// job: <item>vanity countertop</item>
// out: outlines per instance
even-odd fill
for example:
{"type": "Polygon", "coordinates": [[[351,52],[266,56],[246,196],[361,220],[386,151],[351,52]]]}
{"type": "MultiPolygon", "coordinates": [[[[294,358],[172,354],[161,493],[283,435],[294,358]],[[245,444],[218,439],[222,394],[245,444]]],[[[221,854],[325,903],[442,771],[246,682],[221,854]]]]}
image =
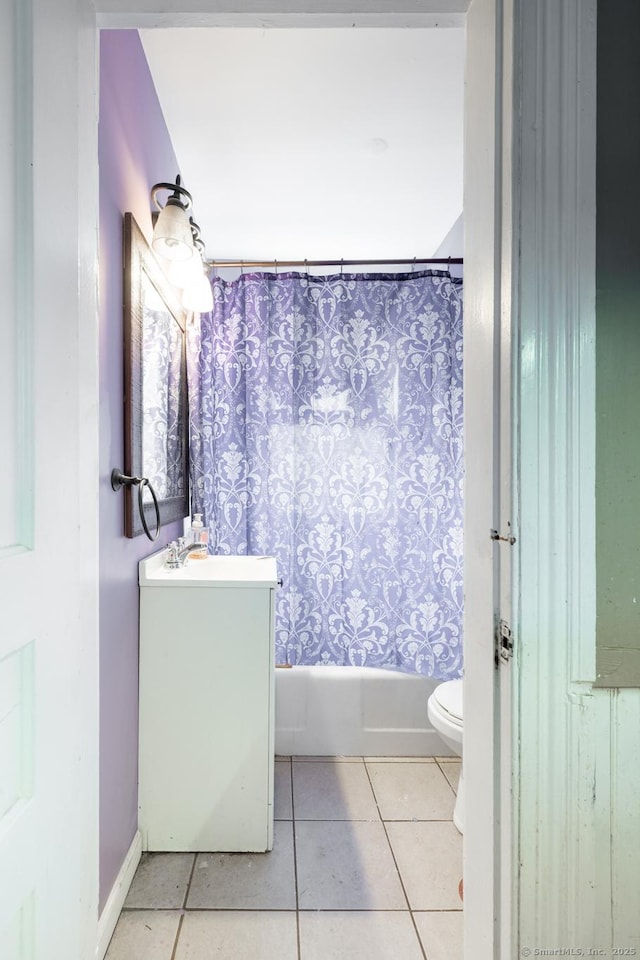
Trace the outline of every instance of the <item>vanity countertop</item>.
{"type": "Polygon", "coordinates": [[[185,566],[178,569],[168,569],[164,564],[168,552],[164,549],[144,559],[139,564],[139,585],[146,587],[190,586],[201,587],[224,587],[245,588],[259,586],[277,586],[276,562],[274,557],[262,556],[216,556],[210,555],[202,559],[189,558],[185,566]]]}

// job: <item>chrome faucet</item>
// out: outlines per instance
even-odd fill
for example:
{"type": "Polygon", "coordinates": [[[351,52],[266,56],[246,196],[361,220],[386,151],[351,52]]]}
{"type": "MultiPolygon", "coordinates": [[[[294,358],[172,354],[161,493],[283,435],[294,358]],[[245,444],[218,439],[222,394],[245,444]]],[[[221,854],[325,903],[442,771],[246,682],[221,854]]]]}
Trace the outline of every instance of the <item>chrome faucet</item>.
{"type": "Polygon", "coordinates": [[[167,548],[168,553],[164,564],[167,569],[179,569],[185,566],[191,553],[197,553],[201,555],[206,555],[207,551],[206,544],[194,542],[186,543],[186,538],[181,538],[177,541],[172,541],[167,548]]]}

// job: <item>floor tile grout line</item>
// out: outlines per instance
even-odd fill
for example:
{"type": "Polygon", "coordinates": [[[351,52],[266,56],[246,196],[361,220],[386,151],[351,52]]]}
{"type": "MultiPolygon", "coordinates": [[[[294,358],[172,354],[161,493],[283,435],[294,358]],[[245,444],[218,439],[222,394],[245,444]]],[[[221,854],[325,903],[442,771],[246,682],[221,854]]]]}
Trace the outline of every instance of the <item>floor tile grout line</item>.
{"type": "Polygon", "coordinates": [[[179,939],[182,929],[185,914],[182,912],[179,918],[178,926],[176,932],[173,948],[170,958],[170,960],[175,960],[177,952],[179,939]]]}
{"type": "Polygon", "coordinates": [[[453,793],[456,798],[457,796],[457,791],[453,787],[445,773],[439,761],[436,761],[437,765],[441,772],[449,787],[453,793]]]}
{"type": "Polygon", "coordinates": [[[413,914],[413,912],[409,898],[389,836],[387,829],[386,823],[383,819],[375,790],[367,764],[365,761],[365,769],[374,797],[390,852],[393,860],[405,899],[419,947],[424,960],[429,960],[422,943],[413,914]]]}
{"type": "Polygon", "coordinates": [[[422,758],[416,757],[412,757],[405,759],[381,757],[368,757],[362,761],[367,765],[374,764],[399,765],[407,765],[412,764],[421,766],[426,764],[431,765],[438,762],[435,757],[422,758]]]}
{"type": "Polygon", "coordinates": [[[209,907],[203,906],[186,908],[178,907],[147,907],[123,908],[120,914],[151,913],[167,913],[185,915],[200,913],[222,913],[227,912],[244,913],[248,912],[261,913],[268,913],[272,912],[283,913],[291,913],[295,912],[293,907],[265,907],[243,906],[236,907],[222,906],[213,906],[209,907]]]}
{"type": "MultiPolygon", "coordinates": [[[[324,913],[355,914],[365,913],[370,914],[388,913],[399,914],[421,913],[438,914],[458,914],[463,913],[462,907],[458,908],[414,909],[407,907],[400,908],[386,907],[333,907],[321,908],[309,907],[298,910],[300,914],[318,915],[324,913]]],[[[190,913],[199,912],[234,912],[238,913],[245,912],[268,913],[292,913],[292,910],[280,909],[275,910],[266,908],[254,910],[250,908],[237,908],[233,910],[226,908],[198,908],[198,911],[189,911],[190,913]]]]}
{"type": "MultiPolygon", "coordinates": [[[[123,908],[121,914],[153,913],[177,914],[181,916],[198,914],[221,913],[294,913],[295,909],[284,907],[280,908],[268,907],[223,907],[168,908],[164,907],[157,908],[147,907],[123,908]]],[[[299,909],[300,913],[316,914],[321,913],[382,913],[463,913],[463,907],[455,908],[412,909],[405,907],[400,908],[388,907],[373,908],[361,907],[336,907],[322,908],[308,907],[299,909]]]]}
{"type": "Polygon", "coordinates": [[[191,885],[193,878],[195,870],[196,861],[199,853],[194,853],[192,866],[191,869],[186,887],[182,909],[185,910],[187,909],[187,903],[191,885]]]}
{"type": "Polygon", "coordinates": [[[363,757],[321,755],[315,756],[311,756],[292,755],[290,759],[292,763],[353,763],[362,764],[364,761],[363,757]]]}
{"type": "Polygon", "coordinates": [[[373,823],[381,822],[394,823],[432,823],[436,822],[447,823],[452,823],[452,817],[425,817],[397,818],[389,817],[385,819],[381,815],[375,818],[351,817],[353,818],[339,817],[322,817],[316,817],[298,818],[298,822],[303,823],[323,822],[338,823],[352,822],[373,823]]]}
{"type": "Polygon", "coordinates": [[[293,759],[290,758],[291,805],[291,817],[293,848],[294,881],[295,893],[295,910],[296,932],[297,954],[298,960],[301,960],[300,916],[299,905],[298,880],[297,859],[297,848],[296,843],[294,785],[293,759]]]}

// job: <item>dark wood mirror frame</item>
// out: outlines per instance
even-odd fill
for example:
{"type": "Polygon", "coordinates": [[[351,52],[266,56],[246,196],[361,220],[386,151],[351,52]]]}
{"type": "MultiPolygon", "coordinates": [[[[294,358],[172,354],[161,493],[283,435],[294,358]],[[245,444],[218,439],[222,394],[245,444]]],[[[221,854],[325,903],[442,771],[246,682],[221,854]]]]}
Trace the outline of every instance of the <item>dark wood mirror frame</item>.
{"type": "MultiPolygon", "coordinates": [[[[189,470],[186,341],[186,322],[188,314],[179,303],[176,292],[168,280],[131,213],[124,214],[124,474],[138,477],[147,476],[143,459],[143,429],[144,415],[143,392],[143,342],[145,307],[145,285],[150,284],[162,302],[163,308],[179,328],[180,376],[177,418],[174,441],[177,448],[176,464],[178,475],[171,480],[177,488],[177,496],[163,496],[157,490],[161,525],[182,519],[189,514],[189,470]]],[[[125,490],[125,537],[133,538],[144,531],[139,515],[137,491],[128,486],[125,490]]],[[[145,517],[150,528],[155,528],[155,512],[153,504],[150,500],[145,506],[145,517]]]]}

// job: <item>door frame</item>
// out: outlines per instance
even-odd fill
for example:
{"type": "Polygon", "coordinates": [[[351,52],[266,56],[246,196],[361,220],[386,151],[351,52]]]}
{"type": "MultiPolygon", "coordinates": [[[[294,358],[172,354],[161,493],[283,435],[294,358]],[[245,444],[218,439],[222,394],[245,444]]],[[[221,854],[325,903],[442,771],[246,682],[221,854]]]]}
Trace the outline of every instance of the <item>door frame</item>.
{"type": "MultiPolygon", "coordinates": [[[[503,250],[503,222],[511,223],[511,194],[503,191],[503,149],[510,160],[511,143],[503,138],[503,68],[512,48],[504,49],[503,0],[472,0],[477,56],[467,59],[465,114],[475,113],[477,99],[481,102],[480,122],[469,128],[465,146],[465,172],[478,171],[471,181],[471,197],[465,184],[465,201],[475,210],[475,227],[471,240],[465,239],[465,377],[479,393],[478,400],[466,407],[475,412],[494,409],[493,428],[498,434],[487,442],[486,415],[480,416],[482,442],[472,445],[471,457],[466,453],[467,490],[474,490],[465,520],[465,638],[465,750],[474,760],[465,759],[466,795],[474,797],[476,816],[467,818],[465,833],[465,953],[467,960],[493,960],[498,950],[500,899],[511,887],[510,876],[501,888],[497,881],[501,864],[497,807],[497,783],[485,773],[497,765],[496,683],[493,662],[494,627],[499,570],[489,532],[498,522],[494,462],[499,445],[499,407],[494,400],[500,349],[500,320],[505,308],[503,265],[510,260],[510,248],[503,250]],[[488,869],[497,882],[487,884],[488,869]],[[477,162],[480,155],[486,160],[480,169],[477,162]],[[469,299],[469,287],[476,293],[469,299]]],[[[270,13],[268,8],[253,13],[245,0],[223,0],[216,11],[204,10],[194,13],[190,0],[171,0],[160,15],[154,9],[154,0],[128,0],[125,13],[121,0],[95,0],[98,27],[105,29],[130,29],[159,27],[272,26],[371,26],[422,27],[467,25],[467,46],[469,42],[468,0],[436,0],[426,12],[422,1],[416,13],[398,15],[390,11],[391,0],[363,4],[351,0],[349,14],[286,10],[286,0],[278,6],[286,12],[270,13]]],[[[505,757],[509,755],[508,743],[503,745],[505,757]]]]}
{"type": "Polygon", "coordinates": [[[467,17],[467,55],[465,85],[464,212],[465,218],[464,394],[465,410],[465,582],[464,763],[467,804],[464,843],[464,926],[465,960],[512,959],[511,909],[513,876],[511,774],[510,666],[495,667],[495,640],[497,623],[508,619],[512,582],[513,545],[506,540],[492,540],[492,530],[507,538],[515,531],[512,501],[511,433],[512,429],[512,286],[514,251],[512,168],[515,155],[512,131],[513,99],[513,3],[509,0],[472,0],[467,17]]]}

